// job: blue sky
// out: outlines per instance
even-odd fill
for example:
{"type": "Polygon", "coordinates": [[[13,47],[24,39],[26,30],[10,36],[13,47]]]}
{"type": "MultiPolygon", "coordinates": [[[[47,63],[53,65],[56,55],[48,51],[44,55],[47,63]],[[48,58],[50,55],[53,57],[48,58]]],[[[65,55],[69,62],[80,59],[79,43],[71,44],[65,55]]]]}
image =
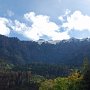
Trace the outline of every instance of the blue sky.
{"type": "Polygon", "coordinates": [[[32,40],[36,41],[40,39],[49,40],[59,40],[68,39],[72,37],[79,38],[79,39],[86,38],[90,38],[90,4],[90,0],[0,0],[0,34],[8,36],[17,37],[22,40],[32,40]]]}

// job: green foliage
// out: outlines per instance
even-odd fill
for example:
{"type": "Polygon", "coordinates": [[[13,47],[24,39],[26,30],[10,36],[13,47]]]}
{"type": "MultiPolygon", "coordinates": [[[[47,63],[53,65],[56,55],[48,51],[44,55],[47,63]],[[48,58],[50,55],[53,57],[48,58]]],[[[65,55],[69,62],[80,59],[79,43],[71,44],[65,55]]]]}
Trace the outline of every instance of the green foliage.
{"type": "Polygon", "coordinates": [[[10,70],[15,66],[12,64],[7,63],[5,60],[1,60],[0,58],[0,71],[3,70],[1,71],[5,70],[4,71],[10,70]]]}
{"type": "Polygon", "coordinates": [[[82,73],[84,73],[82,74],[86,73],[89,68],[90,67],[88,58],[86,56],[83,61],[82,73]]]}
{"type": "Polygon", "coordinates": [[[83,77],[80,73],[76,71],[77,72],[72,73],[68,78],[69,84],[68,90],[82,90],[82,82],[81,84],[83,77]]]}
{"type": "Polygon", "coordinates": [[[89,63],[87,58],[85,58],[84,61],[83,70],[80,71],[80,70],[73,68],[75,69],[69,69],[65,67],[63,67],[56,65],[52,64],[54,65],[35,63],[34,63],[27,65],[16,65],[10,64],[4,61],[5,60],[0,60],[0,83],[1,81],[0,86],[0,90],[89,90],[90,88],[90,70],[89,63]],[[53,73],[55,73],[55,77],[58,75],[58,72],[65,73],[61,71],[63,70],[67,70],[72,73],[69,74],[71,75],[66,76],[65,77],[63,73],[62,76],[64,77],[57,77],[56,79],[54,78],[52,78],[53,73]],[[48,75],[49,76],[46,80],[45,78],[46,76],[44,74],[48,75]],[[43,73],[42,76],[39,74],[37,73],[43,73]],[[52,79],[50,79],[50,75],[51,77],[52,79]],[[34,74],[30,73],[33,72],[34,74]]]}
{"type": "Polygon", "coordinates": [[[73,72],[70,76],[66,77],[59,77],[53,80],[47,80],[41,84],[40,88],[38,89],[41,90],[83,90],[82,87],[82,82],[81,84],[83,77],[82,79],[82,74],[81,76],[79,72],[73,72]]]}
{"type": "Polygon", "coordinates": [[[41,87],[40,85],[39,90],[54,90],[55,81],[54,83],[54,81],[50,79],[51,80],[47,80],[41,83],[41,87]]]}
{"type": "Polygon", "coordinates": [[[45,81],[45,78],[43,76],[37,75],[32,75],[30,79],[30,82],[38,83],[39,84],[44,81],[45,81]]]}
{"type": "Polygon", "coordinates": [[[36,74],[42,76],[46,77],[44,78],[49,78],[50,79],[55,78],[61,76],[68,76],[69,68],[67,66],[63,65],[51,64],[37,63],[32,63],[27,65],[29,66],[26,68],[31,68],[32,74],[36,74]]]}
{"type": "Polygon", "coordinates": [[[68,90],[69,83],[68,82],[68,78],[58,78],[54,80],[55,82],[55,87],[54,85],[55,90],[68,90]]]}
{"type": "Polygon", "coordinates": [[[90,68],[84,73],[83,80],[84,90],[89,90],[90,88],[90,68]]]}
{"type": "Polygon", "coordinates": [[[72,69],[72,71],[70,75],[66,77],[59,77],[53,80],[49,79],[51,80],[47,80],[43,82],[42,82],[40,87],[39,90],[89,90],[90,88],[90,67],[89,62],[87,58],[85,58],[84,61],[83,67],[81,71],[77,69],[72,69]]]}

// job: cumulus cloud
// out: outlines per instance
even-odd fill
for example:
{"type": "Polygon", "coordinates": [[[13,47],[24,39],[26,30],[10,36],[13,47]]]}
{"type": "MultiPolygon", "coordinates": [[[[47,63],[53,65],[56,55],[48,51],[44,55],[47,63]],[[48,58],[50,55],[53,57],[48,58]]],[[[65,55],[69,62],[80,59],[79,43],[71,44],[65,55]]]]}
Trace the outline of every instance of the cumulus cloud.
{"type": "Polygon", "coordinates": [[[24,14],[24,20],[27,20],[24,22],[23,23],[17,20],[13,21],[6,18],[2,18],[1,16],[0,21],[0,34],[4,35],[8,35],[9,37],[10,32],[13,31],[14,31],[20,35],[23,35],[24,37],[29,39],[32,40],[36,41],[40,39],[45,39],[45,35],[48,39],[54,40],[58,40],[69,39],[71,37],[82,38],[85,36],[86,37],[88,33],[88,38],[90,34],[89,31],[90,33],[90,16],[82,14],[82,12],[80,11],[76,11],[72,13],[71,12],[71,11],[67,9],[64,15],[60,16],[59,19],[60,21],[61,19],[62,23],[63,24],[59,25],[52,21],[50,21],[50,17],[45,15],[36,15],[36,13],[35,12],[31,12],[24,14]]]}
{"type": "Polygon", "coordinates": [[[52,40],[60,40],[69,39],[70,37],[67,31],[65,32],[59,33],[55,33],[54,31],[53,35],[52,40]]]}
{"type": "Polygon", "coordinates": [[[24,23],[19,22],[21,21],[16,20],[14,21],[12,21],[14,22],[10,24],[12,29],[13,30],[17,32],[22,33],[27,30],[29,30],[29,27],[24,23]]]}
{"type": "Polygon", "coordinates": [[[80,30],[78,31],[89,30],[90,32],[90,16],[82,14],[80,11],[75,11],[72,15],[68,16],[67,17],[67,22],[63,23],[62,27],[66,28],[66,29],[70,30],[74,29],[72,30],[80,30]]]}
{"type": "Polygon", "coordinates": [[[23,23],[17,20],[10,20],[6,18],[2,18],[1,16],[0,21],[0,27],[1,25],[0,30],[0,34],[9,36],[10,33],[14,31],[16,31],[14,32],[20,35],[23,35],[24,37],[29,39],[32,40],[36,41],[40,39],[47,39],[43,36],[46,36],[48,39],[53,40],[59,40],[68,39],[71,37],[69,36],[67,31],[65,32],[61,32],[60,30],[60,26],[58,25],[54,22],[50,21],[50,17],[45,15],[37,15],[33,12],[29,12],[29,13],[24,14],[24,18],[26,21],[27,22],[23,23]]]}
{"type": "Polygon", "coordinates": [[[31,29],[25,32],[25,35],[29,37],[30,38],[35,39],[33,40],[38,40],[41,36],[46,35],[53,38],[54,33],[56,33],[56,32],[59,28],[59,26],[53,22],[52,23],[49,19],[50,17],[49,16],[39,15],[35,15],[35,13],[33,12],[31,12],[26,14],[25,13],[24,18],[30,22],[32,22],[31,29]]]}
{"type": "Polygon", "coordinates": [[[49,16],[41,15],[35,15],[35,13],[33,12],[31,12],[26,14],[25,13],[24,18],[30,22],[32,22],[32,24],[31,29],[25,32],[26,36],[29,36],[27,37],[31,38],[35,40],[39,40],[41,36],[42,37],[44,35],[49,36],[47,37],[51,37],[52,40],[57,40],[68,39],[69,37],[68,33],[67,32],[63,33],[64,32],[59,32],[57,31],[61,28],[54,22],[50,21],[50,17],[49,16]]]}
{"type": "Polygon", "coordinates": [[[1,17],[0,18],[0,34],[8,36],[10,32],[10,30],[8,26],[8,25],[10,21],[8,19],[1,17]]]}
{"type": "Polygon", "coordinates": [[[65,12],[65,14],[58,17],[58,18],[62,23],[66,21],[66,18],[70,15],[71,11],[68,9],[66,9],[65,12]]]}

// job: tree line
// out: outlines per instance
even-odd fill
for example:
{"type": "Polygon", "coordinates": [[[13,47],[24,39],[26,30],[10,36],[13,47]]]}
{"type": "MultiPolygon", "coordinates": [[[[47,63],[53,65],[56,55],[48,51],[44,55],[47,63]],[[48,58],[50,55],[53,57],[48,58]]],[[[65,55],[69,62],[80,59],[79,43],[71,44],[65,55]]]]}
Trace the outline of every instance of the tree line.
{"type": "MultiPolygon", "coordinates": [[[[90,66],[87,58],[84,59],[84,65],[83,63],[82,68],[71,68],[71,70],[69,66],[69,68],[63,67],[61,69],[61,66],[58,67],[58,65],[49,65],[47,64],[44,65],[36,63],[31,64],[27,65],[16,65],[8,64],[8,63],[3,61],[2,59],[0,62],[0,90],[89,90],[90,86],[90,66]],[[56,73],[57,72],[59,72],[63,70],[65,70],[67,71],[68,69],[68,73],[66,74],[60,74],[56,73]],[[43,72],[45,73],[42,74],[42,72],[43,72]],[[52,74],[55,73],[57,74],[52,74]],[[56,72],[55,71],[56,68],[56,72]],[[46,72],[47,70],[47,74],[46,72]],[[46,65],[46,68],[45,66],[46,65]],[[41,72],[41,75],[40,73],[41,72]],[[45,74],[47,75],[44,75],[45,74]],[[52,76],[53,75],[55,76],[52,76]]],[[[66,72],[64,71],[62,72],[66,72]]]]}

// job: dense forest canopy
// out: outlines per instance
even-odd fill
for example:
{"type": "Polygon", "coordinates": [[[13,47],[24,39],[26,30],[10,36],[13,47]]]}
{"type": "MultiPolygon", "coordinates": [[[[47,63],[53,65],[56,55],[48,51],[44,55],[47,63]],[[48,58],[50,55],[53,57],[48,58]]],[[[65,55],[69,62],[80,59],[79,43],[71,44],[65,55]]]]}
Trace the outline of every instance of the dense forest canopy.
{"type": "Polygon", "coordinates": [[[60,66],[56,65],[44,64],[36,64],[36,63],[25,65],[17,65],[9,64],[6,62],[2,60],[0,62],[0,90],[89,90],[90,86],[90,66],[88,62],[88,59],[86,58],[85,57],[84,62],[81,68],[73,68],[69,67],[67,68],[60,66]],[[66,72],[67,71],[69,72],[66,72]]]}

